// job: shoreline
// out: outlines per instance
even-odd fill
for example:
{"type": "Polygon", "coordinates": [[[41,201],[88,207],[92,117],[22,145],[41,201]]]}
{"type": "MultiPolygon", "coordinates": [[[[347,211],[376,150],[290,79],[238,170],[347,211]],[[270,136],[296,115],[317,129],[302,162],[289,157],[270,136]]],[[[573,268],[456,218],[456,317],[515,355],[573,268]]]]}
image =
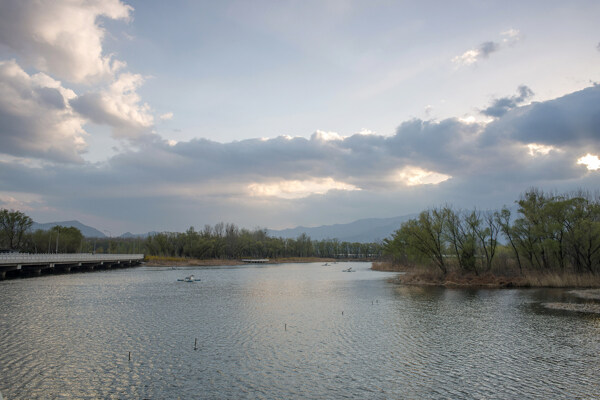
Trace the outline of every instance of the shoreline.
{"type": "Polygon", "coordinates": [[[585,273],[579,274],[571,272],[546,272],[528,271],[522,275],[518,274],[496,274],[489,272],[478,275],[462,273],[450,272],[444,276],[439,271],[408,266],[397,265],[387,262],[374,262],[372,269],[380,271],[395,272],[400,274],[390,280],[398,285],[434,286],[452,288],[488,288],[492,289],[513,288],[556,288],[587,289],[600,288],[600,275],[589,274],[585,273]]]}
{"type": "MultiPolygon", "coordinates": [[[[172,257],[166,257],[150,256],[143,264],[144,266],[161,267],[188,267],[229,266],[250,265],[250,263],[237,259],[199,259],[172,257]]],[[[270,259],[266,262],[258,264],[306,263],[321,262],[333,263],[336,262],[350,262],[355,261],[364,262],[369,260],[357,259],[339,259],[329,258],[307,257],[291,257],[289,258],[276,258],[270,259]]]]}
{"type": "MultiPolygon", "coordinates": [[[[274,258],[260,264],[305,263],[321,262],[325,263],[344,262],[372,262],[372,271],[397,272],[397,276],[389,280],[394,283],[400,285],[425,286],[434,286],[450,288],[486,288],[491,289],[514,288],[561,288],[584,289],[600,288],[600,275],[551,272],[544,273],[533,271],[529,271],[522,275],[516,274],[496,274],[488,272],[479,275],[450,272],[444,276],[439,271],[411,266],[400,265],[389,262],[376,261],[361,259],[341,259],[310,257],[292,257],[288,258],[274,258]]],[[[204,267],[249,265],[252,264],[238,259],[194,259],[190,258],[150,256],[143,264],[144,266],[157,267],[204,267]]]]}

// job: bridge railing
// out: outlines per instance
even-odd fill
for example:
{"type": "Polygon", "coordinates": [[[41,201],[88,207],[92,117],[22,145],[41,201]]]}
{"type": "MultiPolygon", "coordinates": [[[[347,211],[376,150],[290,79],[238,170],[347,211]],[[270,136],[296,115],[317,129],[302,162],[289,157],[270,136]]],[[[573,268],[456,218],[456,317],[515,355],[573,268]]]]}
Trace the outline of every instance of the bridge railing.
{"type": "Polygon", "coordinates": [[[85,253],[63,254],[36,254],[14,253],[10,253],[8,254],[0,254],[0,264],[25,264],[48,263],[102,262],[105,261],[140,261],[144,258],[144,254],[99,254],[85,253]]]}

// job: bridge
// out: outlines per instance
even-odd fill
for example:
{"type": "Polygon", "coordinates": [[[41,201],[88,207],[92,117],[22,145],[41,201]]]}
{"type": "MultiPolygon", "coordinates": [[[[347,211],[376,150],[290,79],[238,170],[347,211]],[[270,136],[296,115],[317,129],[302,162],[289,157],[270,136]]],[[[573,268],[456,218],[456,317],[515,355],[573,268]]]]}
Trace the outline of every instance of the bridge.
{"type": "Polygon", "coordinates": [[[65,273],[75,271],[91,271],[96,269],[124,268],[140,264],[144,258],[144,254],[93,254],[87,253],[65,254],[36,254],[11,253],[7,254],[0,254],[0,280],[10,277],[38,276],[44,273],[65,273]]]}

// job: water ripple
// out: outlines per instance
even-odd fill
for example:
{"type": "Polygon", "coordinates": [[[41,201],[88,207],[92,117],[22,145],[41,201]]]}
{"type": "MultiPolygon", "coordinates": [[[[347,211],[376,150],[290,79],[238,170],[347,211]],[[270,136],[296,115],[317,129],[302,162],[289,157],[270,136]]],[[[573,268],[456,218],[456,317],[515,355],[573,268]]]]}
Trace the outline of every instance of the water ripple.
{"type": "Polygon", "coordinates": [[[164,399],[223,398],[292,399],[362,398],[377,399],[402,398],[435,399],[592,398],[600,393],[598,363],[600,356],[600,320],[590,315],[550,312],[542,304],[564,302],[565,292],[518,290],[463,290],[399,287],[386,282],[386,274],[369,271],[367,265],[356,263],[354,275],[341,273],[339,268],[308,264],[239,268],[189,269],[203,281],[197,284],[177,284],[182,271],[137,269],[46,277],[0,282],[0,390],[6,399],[107,399],[140,398],[164,399]]]}

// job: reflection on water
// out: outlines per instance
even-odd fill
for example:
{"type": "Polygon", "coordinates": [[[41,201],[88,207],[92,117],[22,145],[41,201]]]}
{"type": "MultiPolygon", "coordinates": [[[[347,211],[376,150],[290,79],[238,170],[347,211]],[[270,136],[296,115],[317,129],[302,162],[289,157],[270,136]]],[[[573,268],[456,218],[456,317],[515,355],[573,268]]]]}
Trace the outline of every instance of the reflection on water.
{"type": "Polygon", "coordinates": [[[548,310],[543,303],[585,301],[563,290],[463,290],[396,286],[386,281],[392,274],[370,271],[367,263],[324,265],[320,263],[176,270],[145,268],[46,277],[0,282],[0,392],[8,399],[150,398],[155,399],[220,398],[376,398],[589,398],[599,395],[600,319],[597,315],[548,310]],[[203,281],[195,283],[176,282],[191,273],[203,281]],[[357,273],[340,272],[352,264],[357,273]]]}

